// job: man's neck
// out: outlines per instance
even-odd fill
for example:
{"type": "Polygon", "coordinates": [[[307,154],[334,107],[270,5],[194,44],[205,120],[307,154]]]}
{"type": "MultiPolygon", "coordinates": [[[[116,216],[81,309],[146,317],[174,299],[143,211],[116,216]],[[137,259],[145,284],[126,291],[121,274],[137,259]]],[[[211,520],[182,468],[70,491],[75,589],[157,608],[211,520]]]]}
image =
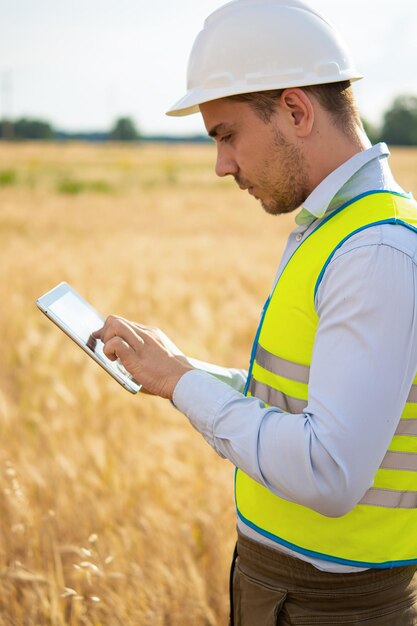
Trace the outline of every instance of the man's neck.
{"type": "Polygon", "coordinates": [[[328,175],[356,154],[365,150],[372,146],[362,127],[357,126],[352,134],[347,135],[335,127],[327,128],[325,133],[320,133],[318,130],[315,137],[306,147],[308,151],[308,156],[307,161],[310,165],[309,172],[309,184],[311,190],[315,189],[328,175]]]}

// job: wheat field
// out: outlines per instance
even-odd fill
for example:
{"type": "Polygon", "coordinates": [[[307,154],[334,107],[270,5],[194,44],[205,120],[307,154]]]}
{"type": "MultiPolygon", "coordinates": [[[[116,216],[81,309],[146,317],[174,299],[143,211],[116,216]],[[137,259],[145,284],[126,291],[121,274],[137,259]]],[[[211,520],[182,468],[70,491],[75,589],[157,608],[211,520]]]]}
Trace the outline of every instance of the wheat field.
{"type": "MultiPolygon", "coordinates": [[[[217,456],[181,414],[166,401],[126,392],[44,317],[33,304],[37,297],[64,279],[104,314],[117,313],[142,323],[160,326],[188,355],[233,367],[246,367],[260,311],[269,290],[293,217],[273,218],[265,214],[255,200],[239,190],[233,181],[216,179],[213,170],[215,154],[213,145],[138,145],[28,144],[0,146],[0,276],[2,348],[0,362],[0,626],[76,625],[107,626],[216,626],[228,623],[228,569],[235,538],[232,466],[217,456]]],[[[401,186],[417,194],[417,150],[395,149],[390,163],[401,186]]]]}

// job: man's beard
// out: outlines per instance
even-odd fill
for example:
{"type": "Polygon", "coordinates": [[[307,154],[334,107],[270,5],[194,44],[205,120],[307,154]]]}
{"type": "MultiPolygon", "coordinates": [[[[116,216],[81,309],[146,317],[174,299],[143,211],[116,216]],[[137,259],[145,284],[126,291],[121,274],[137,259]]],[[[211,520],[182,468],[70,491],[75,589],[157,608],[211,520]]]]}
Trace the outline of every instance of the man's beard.
{"type": "MultiPolygon", "coordinates": [[[[281,132],[276,128],[273,145],[264,168],[259,175],[256,186],[267,192],[270,197],[268,201],[260,199],[262,207],[268,214],[276,215],[289,213],[300,207],[309,195],[307,169],[305,158],[298,147],[289,143],[281,132]],[[274,157],[275,151],[281,165],[277,168],[274,157]],[[283,171],[284,166],[286,171],[283,171]]],[[[244,186],[253,186],[247,181],[235,176],[236,181],[244,186]]]]}

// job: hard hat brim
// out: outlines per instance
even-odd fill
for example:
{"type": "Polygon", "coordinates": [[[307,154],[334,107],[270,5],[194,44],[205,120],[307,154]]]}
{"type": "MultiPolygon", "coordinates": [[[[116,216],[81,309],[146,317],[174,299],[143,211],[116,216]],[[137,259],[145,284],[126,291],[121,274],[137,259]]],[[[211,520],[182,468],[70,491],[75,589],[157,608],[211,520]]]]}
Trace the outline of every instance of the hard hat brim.
{"type": "Polygon", "coordinates": [[[199,105],[208,102],[234,95],[279,89],[284,89],[296,87],[303,87],[322,84],[341,82],[347,80],[354,82],[363,78],[363,75],[355,71],[349,70],[340,72],[336,78],[323,77],[322,82],[318,81],[316,76],[311,82],[307,81],[300,85],[300,81],[294,80],[292,85],[290,80],[283,85],[274,85],[266,90],[264,82],[257,84],[251,84],[249,89],[247,83],[240,85],[236,85],[225,93],[224,87],[213,89],[196,88],[190,90],[167,111],[165,115],[177,117],[184,116],[200,112],[199,105]]]}

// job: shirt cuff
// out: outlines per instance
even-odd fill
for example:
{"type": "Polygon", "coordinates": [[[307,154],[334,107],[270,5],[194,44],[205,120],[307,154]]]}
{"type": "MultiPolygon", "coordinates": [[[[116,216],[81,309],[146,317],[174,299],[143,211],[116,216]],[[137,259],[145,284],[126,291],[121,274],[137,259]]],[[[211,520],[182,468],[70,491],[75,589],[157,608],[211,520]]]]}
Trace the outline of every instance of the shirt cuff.
{"type": "Polygon", "coordinates": [[[214,430],[215,421],[219,411],[230,400],[242,395],[233,389],[227,384],[220,381],[210,374],[200,370],[191,370],[183,375],[175,387],[172,400],[175,407],[188,417],[191,424],[200,432],[210,445],[216,449],[214,430]]]}

